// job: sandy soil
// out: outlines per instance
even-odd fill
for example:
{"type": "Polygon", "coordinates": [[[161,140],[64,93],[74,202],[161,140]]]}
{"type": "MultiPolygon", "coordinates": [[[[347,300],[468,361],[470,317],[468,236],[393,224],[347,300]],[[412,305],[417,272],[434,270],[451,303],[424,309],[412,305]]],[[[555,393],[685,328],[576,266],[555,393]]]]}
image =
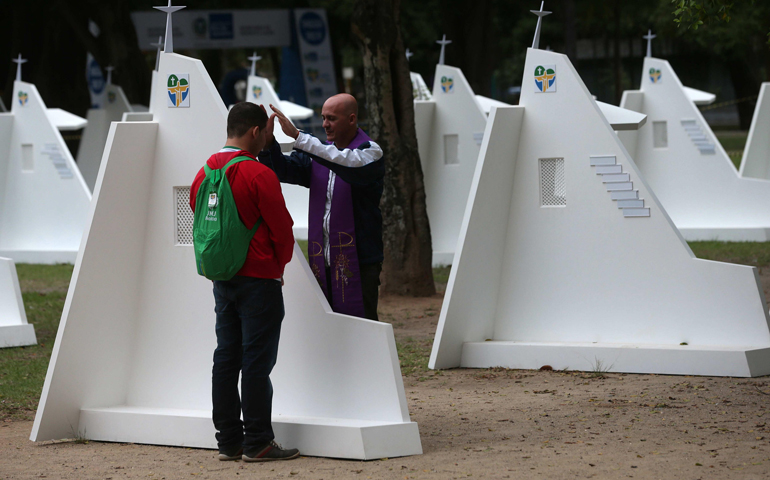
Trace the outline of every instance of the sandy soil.
{"type": "MultiPolygon", "coordinates": [[[[259,464],[217,461],[213,451],[128,444],[60,442],[34,444],[28,440],[32,422],[7,422],[0,425],[0,479],[100,479],[263,478],[356,479],[542,478],[553,479],[592,478],[761,479],[770,478],[770,380],[647,375],[601,374],[550,371],[458,370],[436,372],[418,371],[404,377],[410,413],[420,427],[424,455],[364,462],[302,457],[294,461],[259,464]]],[[[398,341],[428,346],[433,336],[442,299],[439,295],[427,299],[383,298],[381,308],[383,319],[393,323],[398,341]]],[[[765,285],[769,285],[770,272],[762,272],[765,285]]]]}

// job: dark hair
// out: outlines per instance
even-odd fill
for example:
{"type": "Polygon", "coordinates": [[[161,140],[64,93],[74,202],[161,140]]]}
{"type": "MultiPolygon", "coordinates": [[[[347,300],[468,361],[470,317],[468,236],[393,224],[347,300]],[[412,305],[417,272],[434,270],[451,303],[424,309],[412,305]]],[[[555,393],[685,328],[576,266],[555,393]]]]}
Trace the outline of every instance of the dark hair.
{"type": "Polygon", "coordinates": [[[241,102],[234,105],[228,114],[227,125],[227,134],[228,138],[238,138],[244,135],[250,129],[257,126],[264,130],[268,120],[267,114],[259,105],[248,102],[241,102]]]}

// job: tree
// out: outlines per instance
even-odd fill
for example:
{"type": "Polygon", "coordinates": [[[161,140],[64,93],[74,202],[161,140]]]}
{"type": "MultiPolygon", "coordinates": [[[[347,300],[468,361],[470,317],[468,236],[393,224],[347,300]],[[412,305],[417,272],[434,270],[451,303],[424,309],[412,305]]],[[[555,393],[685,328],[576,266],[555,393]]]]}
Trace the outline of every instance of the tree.
{"type": "Polygon", "coordinates": [[[431,238],[426,206],[423,178],[417,146],[412,91],[408,65],[400,29],[400,0],[356,0],[352,17],[352,30],[360,45],[363,58],[365,87],[370,134],[383,148],[386,156],[386,177],[381,207],[383,212],[385,260],[383,266],[382,292],[429,297],[435,293],[431,264],[432,260],[431,238]]]}

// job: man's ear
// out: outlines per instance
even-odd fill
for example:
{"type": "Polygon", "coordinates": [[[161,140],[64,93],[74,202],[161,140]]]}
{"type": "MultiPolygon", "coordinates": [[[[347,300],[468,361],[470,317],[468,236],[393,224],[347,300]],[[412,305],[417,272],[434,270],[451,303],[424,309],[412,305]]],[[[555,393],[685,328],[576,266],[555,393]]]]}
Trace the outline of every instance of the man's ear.
{"type": "Polygon", "coordinates": [[[257,138],[261,132],[260,133],[260,128],[259,126],[255,126],[252,130],[252,132],[253,138],[257,138]]]}

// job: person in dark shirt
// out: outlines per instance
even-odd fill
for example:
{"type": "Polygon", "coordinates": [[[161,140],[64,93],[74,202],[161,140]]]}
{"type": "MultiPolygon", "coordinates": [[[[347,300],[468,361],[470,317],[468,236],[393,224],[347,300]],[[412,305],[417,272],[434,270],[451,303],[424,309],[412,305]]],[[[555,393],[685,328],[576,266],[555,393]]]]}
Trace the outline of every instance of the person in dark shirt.
{"type": "Polygon", "coordinates": [[[328,140],[326,144],[310,134],[298,131],[287,117],[273,105],[267,128],[267,146],[258,156],[259,160],[274,171],[281,182],[301,185],[310,189],[308,232],[308,255],[311,268],[334,311],[378,321],[377,311],[379,280],[383,260],[382,215],[379,206],[383,190],[385,167],[382,149],[357,125],[358,107],[355,98],[347,94],[340,94],[327,99],[322,110],[323,124],[328,140]],[[270,135],[274,120],[279,120],[283,133],[295,139],[294,150],[290,155],[283,155],[279,146],[270,135]]]}

